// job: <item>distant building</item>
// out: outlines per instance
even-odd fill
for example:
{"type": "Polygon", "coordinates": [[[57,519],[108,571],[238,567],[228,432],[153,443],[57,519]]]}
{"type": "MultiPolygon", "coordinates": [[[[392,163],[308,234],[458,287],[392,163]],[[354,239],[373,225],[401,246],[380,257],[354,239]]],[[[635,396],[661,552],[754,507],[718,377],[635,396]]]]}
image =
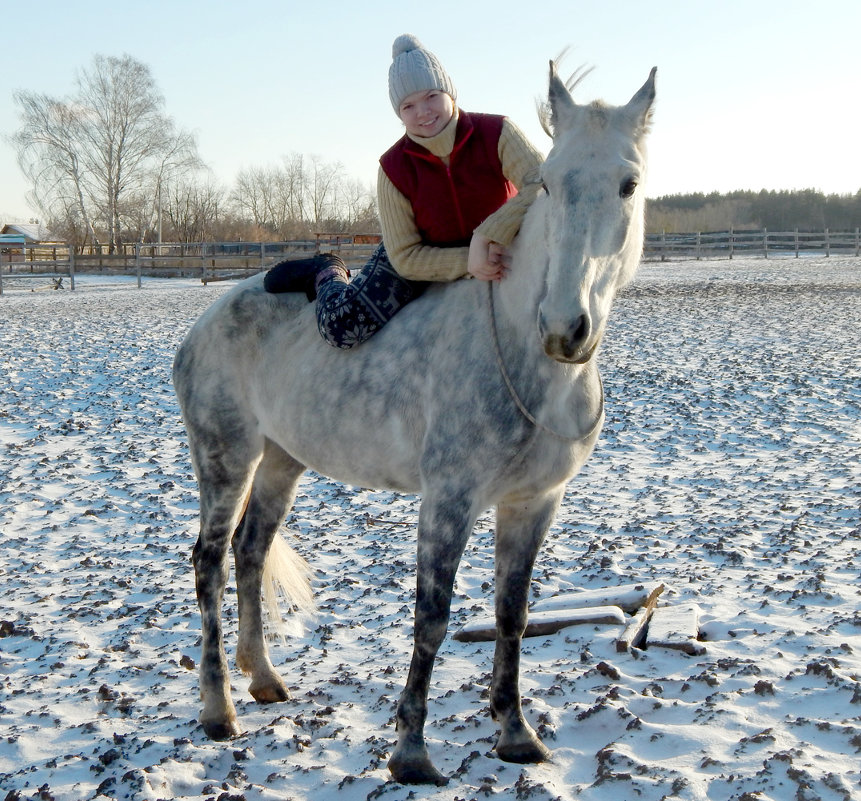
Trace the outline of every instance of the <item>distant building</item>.
{"type": "Polygon", "coordinates": [[[45,226],[40,223],[11,223],[3,226],[0,230],[0,234],[19,237],[23,237],[28,246],[48,242],[55,242],[62,241],[53,235],[45,226]]]}

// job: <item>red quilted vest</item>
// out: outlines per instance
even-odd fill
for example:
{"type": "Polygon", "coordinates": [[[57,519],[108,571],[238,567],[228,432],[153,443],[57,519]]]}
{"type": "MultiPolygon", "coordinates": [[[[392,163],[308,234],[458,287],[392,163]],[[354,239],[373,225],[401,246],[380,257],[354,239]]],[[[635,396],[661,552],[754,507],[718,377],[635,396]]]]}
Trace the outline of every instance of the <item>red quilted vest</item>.
{"type": "Polygon", "coordinates": [[[468,244],[475,228],[517,192],[516,187],[504,177],[498,153],[498,147],[504,116],[460,112],[454,145],[448,165],[405,135],[381,157],[380,164],[393,185],[410,201],[418,229],[425,244],[437,246],[462,246],[468,244]]]}

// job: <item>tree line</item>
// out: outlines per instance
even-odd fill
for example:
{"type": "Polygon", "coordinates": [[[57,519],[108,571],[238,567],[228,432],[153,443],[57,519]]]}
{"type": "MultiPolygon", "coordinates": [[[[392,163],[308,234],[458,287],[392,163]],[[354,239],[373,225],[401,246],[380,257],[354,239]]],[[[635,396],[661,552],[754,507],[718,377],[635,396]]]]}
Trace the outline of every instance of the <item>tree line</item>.
{"type": "Polygon", "coordinates": [[[53,234],[79,247],[104,246],[113,253],[125,242],[236,240],[272,241],[310,237],[316,231],[378,231],[375,191],[346,176],[342,164],[326,162],[317,156],[287,155],[279,165],[246,169],[229,188],[214,179],[200,157],[194,135],[178,128],[165,111],[165,101],[146,65],[130,57],[94,56],[90,65],[77,73],[72,96],[63,98],[21,90],[13,93],[21,124],[10,139],[31,189],[28,196],[53,234]]]}
{"type": "Polygon", "coordinates": [[[771,231],[851,231],[861,226],[861,190],[854,194],[826,194],[813,189],[802,190],[762,191],[738,191],[727,193],[697,193],[665,196],[648,200],[646,215],[648,233],[679,233],[752,229],[767,229],[771,231]]]}
{"type": "MultiPolygon", "coordinates": [[[[10,139],[31,189],[29,196],[50,231],[79,248],[104,245],[112,253],[124,242],[193,241],[278,241],[307,238],[318,232],[379,232],[375,191],[346,175],[341,164],[295,153],[284,156],[280,164],[248,168],[237,176],[232,186],[221,185],[208,171],[199,154],[193,134],[179,129],[165,111],[165,101],[146,65],[130,57],[94,56],[89,66],[77,72],[73,95],[63,98],[22,90],[14,93],[21,124],[10,139]]],[[[771,191],[673,195],[647,200],[646,220],[648,233],[671,233],[753,228],[776,231],[809,230],[853,230],[861,225],[861,190],[853,195],[827,195],[811,189],[799,191],[771,191]]]]}

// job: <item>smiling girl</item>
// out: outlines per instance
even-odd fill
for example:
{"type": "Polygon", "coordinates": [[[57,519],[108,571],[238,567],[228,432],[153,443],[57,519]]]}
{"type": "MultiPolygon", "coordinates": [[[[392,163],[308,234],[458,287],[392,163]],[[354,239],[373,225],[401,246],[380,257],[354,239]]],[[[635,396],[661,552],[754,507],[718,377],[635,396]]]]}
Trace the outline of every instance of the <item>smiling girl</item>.
{"type": "Polygon", "coordinates": [[[278,264],[267,274],[264,285],[269,292],[305,291],[310,299],[317,295],[317,323],[323,337],[335,347],[348,348],[367,340],[407,303],[422,293],[429,282],[451,281],[470,276],[483,280],[501,280],[506,273],[507,250],[540,186],[539,169],[543,158],[517,127],[503,116],[465,112],[456,105],[457,92],[452,81],[434,54],[424,48],[416,37],[406,34],[395,39],[389,77],[389,95],[394,110],[405,127],[405,134],[380,159],[377,190],[383,242],[352,282],[342,260],[332,253],[278,264]]]}

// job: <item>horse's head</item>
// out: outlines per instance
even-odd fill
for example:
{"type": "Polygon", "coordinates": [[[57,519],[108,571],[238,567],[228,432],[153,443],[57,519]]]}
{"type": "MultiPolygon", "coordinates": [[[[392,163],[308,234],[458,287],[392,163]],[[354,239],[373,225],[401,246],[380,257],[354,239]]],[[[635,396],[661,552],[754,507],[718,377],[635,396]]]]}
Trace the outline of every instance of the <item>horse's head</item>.
{"type": "Polygon", "coordinates": [[[559,361],[584,364],[592,357],[603,335],[612,302],[618,289],[632,278],[642,253],[645,199],[643,191],[646,163],[644,145],[655,95],[655,70],[626,106],[613,107],[598,101],[583,106],[575,103],[551,61],[549,98],[542,123],[554,141],[541,172],[547,197],[543,199],[547,266],[544,294],[539,303],[538,324],[545,353],[559,361]]]}

